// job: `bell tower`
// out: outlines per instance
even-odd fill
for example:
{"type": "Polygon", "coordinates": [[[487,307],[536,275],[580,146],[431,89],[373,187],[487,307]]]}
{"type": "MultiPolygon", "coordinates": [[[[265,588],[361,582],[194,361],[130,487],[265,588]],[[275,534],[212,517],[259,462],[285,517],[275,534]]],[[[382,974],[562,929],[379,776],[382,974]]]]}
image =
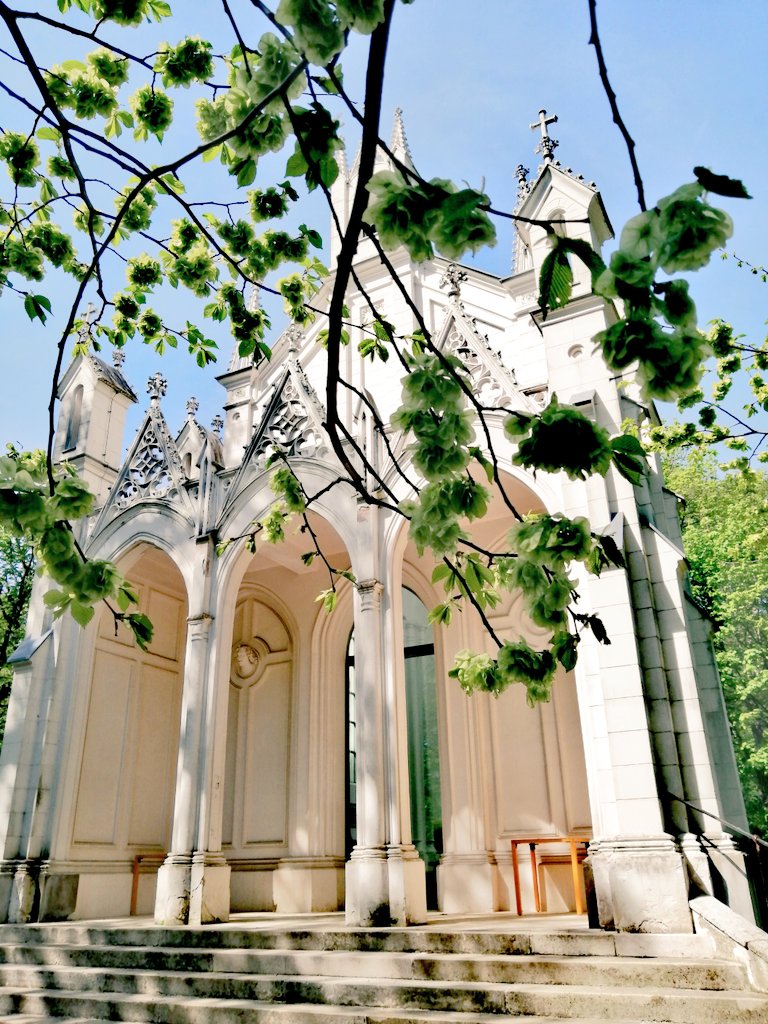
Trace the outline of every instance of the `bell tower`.
{"type": "Polygon", "coordinates": [[[112,366],[90,353],[79,355],[74,359],[63,376],[58,391],[60,409],[54,449],[54,462],[70,462],[88,483],[96,495],[98,503],[102,503],[122,464],[122,449],[126,413],[131,404],[137,402],[137,397],[123,375],[121,369],[125,353],[115,349],[112,366]]]}

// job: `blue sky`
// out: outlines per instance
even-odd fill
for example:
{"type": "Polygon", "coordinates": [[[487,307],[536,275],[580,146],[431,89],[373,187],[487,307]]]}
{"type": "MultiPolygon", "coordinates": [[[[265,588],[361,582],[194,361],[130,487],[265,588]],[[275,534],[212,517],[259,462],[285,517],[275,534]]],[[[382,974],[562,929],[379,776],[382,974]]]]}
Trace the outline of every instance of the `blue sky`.
{"type": "MultiPolygon", "coordinates": [[[[542,106],[560,117],[552,133],[561,143],[555,156],[599,186],[615,229],[638,210],[627,156],[598,79],[594,51],[590,46],[587,0],[417,0],[411,5],[397,5],[385,90],[386,120],[401,105],[416,166],[424,174],[484,185],[498,209],[512,209],[515,196],[514,168],[521,162],[536,171],[535,136],[528,128],[542,106]]],[[[692,178],[692,166],[702,164],[744,180],[755,199],[749,202],[724,201],[737,225],[730,249],[755,264],[768,263],[768,202],[765,188],[768,147],[761,121],[768,100],[765,70],[768,5],[757,1],[725,4],[702,0],[601,0],[598,7],[604,51],[621,110],[637,145],[637,154],[650,202],[692,178]]],[[[28,446],[43,445],[55,325],[29,324],[16,296],[7,291],[0,298],[0,438],[28,446]]],[[[231,347],[226,339],[216,370],[201,371],[182,352],[161,358],[138,344],[128,349],[125,370],[143,400],[146,378],[158,368],[170,381],[164,408],[172,430],[182,424],[186,398],[195,393],[201,404],[199,418],[206,424],[220,409],[222,393],[213,376],[225,369],[231,347]]],[[[701,324],[720,315],[757,340],[764,338],[768,304],[768,286],[730,261],[718,261],[692,279],[701,324]]],[[[184,14],[183,32],[224,35],[224,25],[211,22],[212,0],[176,0],[175,9],[184,14]]],[[[510,271],[511,232],[502,224],[497,248],[477,255],[476,265],[503,275],[510,271]]],[[[363,46],[357,44],[343,62],[348,86],[360,96],[363,46]]],[[[35,290],[52,295],[56,314],[64,313],[66,295],[46,284],[35,290]]],[[[5,97],[0,102],[0,124],[11,123],[14,116],[5,97]]],[[[312,221],[327,235],[327,215],[316,205],[312,221]]],[[[175,41],[183,33],[166,25],[153,36],[175,41]]],[[[197,183],[218,179],[210,163],[197,183]]],[[[284,323],[276,317],[273,333],[278,334],[284,323]]],[[[49,44],[42,36],[38,39],[43,53],[49,44]]],[[[161,158],[174,155],[167,144],[161,158]]],[[[141,410],[130,421],[135,429],[141,410]]],[[[0,47],[8,45],[1,29],[0,47]]],[[[251,8],[244,0],[233,6],[251,8]]]]}

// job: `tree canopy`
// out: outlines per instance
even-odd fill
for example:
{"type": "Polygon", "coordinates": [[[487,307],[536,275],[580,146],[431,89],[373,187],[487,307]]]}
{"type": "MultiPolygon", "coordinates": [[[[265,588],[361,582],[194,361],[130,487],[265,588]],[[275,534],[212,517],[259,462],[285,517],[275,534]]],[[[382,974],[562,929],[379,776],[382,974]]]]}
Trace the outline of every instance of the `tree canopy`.
{"type": "MultiPolygon", "coordinates": [[[[499,692],[514,681],[525,684],[531,701],[546,698],[558,663],[571,669],[584,628],[606,639],[598,617],[576,610],[568,564],[581,560],[593,574],[622,560],[615,546],[583,520],[561,514],[523,516],[505,493],[482,407],[460,362],[436,348],[421,312],[405,290],[403,296],[419,327],[400,336],[358,279],[353,260],[361,237],[370,240],[384,266],[392,269],[389,253],[403,246],[415,262],[439,253],[454,260],[494,242],[497,221],[522,218],[497,207],[481,187],[462,186],[445,177],[423,178],[381,139],[381,109],[390,27],[402,8],[399,0],[251,0],[246,14],[221,0],[227,45],[183,33],[166,0],[58,0],[59,19],[34,6],[17,9],[0,0],[0,16],[14,48],[4,58],[24,70],[23,89],[2,85],[20,125],[0,133],[0,156],[8,176],[0,210],[0,279],[4,301],[20,301],[31,321],[46,322],[52,310],[46,287],[53,277],[69,282],[70,298],[58,337],[49,408],[49,441],[46,459],[12,449],[0,462],[0,523],[31,538],[41,565],[56,585],[45,598],[57,615],[67,610],[84,626],[104,599],[146,645],[152,626],[135,608],[135,594],[113,565],[85,557],[70,524],[92,512],[94,499],[78,476],[52,462],[57,389],[66,354],[143,342],[157,351],[183,345],[201,367],[212,361],[216,348],[208,323],[227,324],[243,358],[268,359],[268,314],[248,300],[254,287],[280,297],[291,320],[302,325],[319,317],[328,358],[324,423],[343,480],[366,500],[407,517],[416,548],[433,552],[447,599],[432,612],[434,621],[449,621],[458,602],[470,603],[481,619],[502,590],[522,590],[532,622],[553,632],[543,649],[496,637],[497,656],[463,652],[452,671],[464,688],[499,692]],[[340,396],[354,385],[343,378],[341,353],[350,340],[345,298],[352,285],[366,297],[371,315],[360,353],[372,360],[399,359],[405,375],[401,407],[391,422],[411,436],[410,465],[401,467],[413,496],[401,503],[345,427],[339,412],[340,396]],[[331,188],[339,173],[339,107],[361,128],[356,185],[344,223],[333,206],[331,188]],[[341,244],[323,307],[315,299],[328,271],[319,258],[322,236],[296,213],[311,192],[326,198],[341,244]],[[514,523],[503,551],[479,549],[469,541],[464,525],[485,515],[491,485],[500,489],[514,523]],[[363,92],[349,96],[342,73],[345,49],[352,36],[365,38],[368,56],[363,92]],[[60,35],[55,63],[37,57],[33,40],[42,28],[60,35]],[[188,316],[164,302],[167,289],[186,290],[188,316]],[[146,24],[169,29],[169,39],[142,44],[146,24]],[[195,170],[205,163],[214,191],[200,196],[195,170]],[[196,97],[194,139],[182,110],[191,91],[196,97]],[[377,154],[384,152],[392,169],[376,170],[377,154]]],[[[714,343],[700,331],[685,275],[703,267],[731,235],[732,223],[717,197],[749,198],[741,182],[697,166],[691,180],[648,208],[632,142],[612,91],[600,40],[594,0],[587,0],[600,75],[630,156],[640,212],[626,224],[608,264],[584,241],[567,236],[568,222],[530,221],[546,231],[552,244],[539,280],[542,317],[570,301],[574,260],[587,265],[594,292],[616,308],[617,321],[595,338],[610,369],[635,372],[647,399],[684,399],[695,390],[714,343]]],[[[508,412],[504,427],[517,446],[516,464],[577,479],[616,471],[638,484],[646,468],[642,446],[632,434],[613,436],[554,396],[540,415],[508,412]]],[[[275,505],[251,531],[279,541],[290,516],[306,516],[316,496],[306,492],[282,451],[270,455],[275,505]]],[[[338,577],[352,574],[330,566],[324,606],[333,609],[338,577]]],[[[386,429],[370,406],[376,430],[386,429]]]]}
{"type": "Polygon", "coordinates": [[[719,472],[715,453],[695,452],[687,458],[677,455],[667,458],[665,466],[668,485],[682,496],[681,522],[689,565],[692,593],[715,624],[714,645],[734,738],[734,744],[751,826],[764,836],[768,835],[768,614],[768,478],[763,472],[724,475],[719,472]]]}
{"type": "Polygon", "coordinates": [[[23,537],[13,536],[5,529],[0,529],[0,745],[5,727],[6,711],[11,684],[12,671],[8,663],[9,658],[23,637],[27,609],[33,583],[35,563],[31,546],[23,537]]]}

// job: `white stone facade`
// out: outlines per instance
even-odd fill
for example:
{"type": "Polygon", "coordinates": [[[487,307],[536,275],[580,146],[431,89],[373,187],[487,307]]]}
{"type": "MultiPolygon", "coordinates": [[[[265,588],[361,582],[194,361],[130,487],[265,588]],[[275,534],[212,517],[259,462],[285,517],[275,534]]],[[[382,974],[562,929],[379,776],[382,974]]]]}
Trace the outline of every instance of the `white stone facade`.
{"type": "MultiPolygon", "coordinates": [[[[119,439],[131,389],[120,373],[91,358],[78,358],[64,379],[58,457],[71,459],[97,490],[102,504],[82,540],[91,556],[113,558],[135,584],[156,632],[149,653],[141,653],[105,610],[83,631],[66,618],[50,625],[37,592],[17,665],[0,770],[0,912],[4,919],[90,918],[154,912],[157,922],[221,921],[238,910],[323,911],[345,908],[349,924],[423,921],[428,901],[449,914],[515,909],[510,839],[571,834],[590,841],[591,911],[602,926],[637,931],[690,931],[689,883],[726,890],[735,909],[749,913],[741,858],[714,818],[699,817],[668,794],[745,827],[744,810],[705,622],[687,596],[675,502],[655,473],[638,489],[614,473],[584,482],[515,468],[500,411],[487,417],[508,490],[520,512],[540,509],[588,516],[595,530],[612,530],[629,566],[580,580],[581,609],[602,615],[612,643],[605,647],[586,635],[575,671],[559,674],[551,702],[530,710],[520,687],[498,697],[465,696],[447,674],[456,651],[489,642],[469,609],[433,634],[403,618],[404,592],[410,608],[430,608],[440,600],[429,558],[419,557],[399,516],[361,503],[349,485],[331,486],[341,472],[323,430],[324,349],[317,342],[319,319],[303,333],[291,327],[275,345],[272,361],[255,369],[236,360],[222,378],[226,416],[221,437],[198,426],[193,406],[179,436],[171,437],[160,407],[165,382],[155,380],[146,419],[121,467],[119,439]],[[338,608],[328,617],[314,599],[327,584],[322,565],[301,563],[308,546],[301,534],[249,553],[249,530],[274,502],[264,461],[274,441],[290,451],[291,465],[310,494],[329,488],[313,505],[310,521],[330,562],[353,572],[359,585],[342,584],[338,608]],[[439,756],[418,764],[413,752],[428,735],[439,756]],[[435,681],[414,713],[419,674],[435,681]]],[[[612,433],[641,411],[631,380],[620,389],[590,340],[615,314],[590,292],[587,271],[577,263],[574,299],[543,322],[537,310],[537,272],[547,248],[543,229],[519,229],[517,273],[503,279],[469,268],[459,291],[441,283],[448,265],[442,258],[416,266],[403,251],[391,257],[399,278],[441,345],[465,360],[484,405],[535,411],[553,394],[584,409],[612,433]]],[[[346,427],[401,499],[408,497],[386,451],[407,445],[395,432],[379,437],[361,394],[372,401],[385,423],[400,403],[399,366],[363,361],[353,329],[343,373],[358,391],[340,399],[346,427]]],[[[588,219],[571,227],[599,248],[612,233],[597,191],[547,159],[535,183],[522,190],[520,213],[530,218],[588,219]]],[[[402,333],[417,327],[401,293],[365,242],[357,255],[356,273],[378,308],[402,333]]],[[[571,906],[566,848],[553,847],[540,868],[550,910],[571,906]]],[[[492,611],[493,626],[504,635],[546,636],[525,620],[518,595],[492,611]]],[[[472,535],[490,546],[501,542],[511,523],[498,498],[472,535]]],[[[349,293],[350,322],[363,325],[369,318],[364,297],[349,293]]],[[[520,868],[524,912],[534,908],[527,856],[520,868]]],[[[345,177],[334,188],[342,209],[351,183],[345,177]]]]}

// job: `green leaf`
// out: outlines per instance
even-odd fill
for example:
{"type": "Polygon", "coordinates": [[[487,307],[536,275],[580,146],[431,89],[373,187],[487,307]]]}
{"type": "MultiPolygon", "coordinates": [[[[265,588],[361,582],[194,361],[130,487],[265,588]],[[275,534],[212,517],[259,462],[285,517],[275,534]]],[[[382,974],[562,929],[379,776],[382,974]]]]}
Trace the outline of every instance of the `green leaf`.
{"type": "Polygon", "coordinates": [[[635,486],[640,486],[644,478],[648,473],[648,467],[643,447],[635,436],[628,434],[624,434],[611,439],[612,461],[618,472],[635,486]]]}
{"type": "Polygon", "coordinates": [[[297,148],[293,155],[289,159],[286,164],[286,174],[291,177],[297,177],[303,175],[307,170],[307,163],[299,149],[297,148]]]}
{"type": "Polygon", "coordinates": [[[141,613],[133,613],[123,618],[126,624],[131,630],[135,640],[140,649],[147,652],[153,637],[153,626],[151,620],[145,615],[141,613]]]}
{"type": "Polygon", "coordinates": [[[583,239],[576,239],[558,236],[558,248],[576,255],[588,268],[592,277],[593,285],[606,269],[605,263],[589,242],[583,239]]]}
{"type": "Polygon", "coordinates": [[[728,197],[748,199],[752,198],[741,181],[737,179],[733,179],[725,175],[716,174],[705,167],[697,166],[692,170],[698,181],[707,191],[728,197]]]}
{"type": "Polygon", "coordinates": [[[36,135],[39,139],[57,142],[60,138],[60,132],[54,128],[45,126],[37,130],[36,135]]]}
{"type": "Polygon", "coordinates": [[[323,591],[315,597],[316,602],[321,603],[325,612],[329,614],[333,612],[336,606],[338,598],[338,595],[335,589],[331,588],[323,591]]]}
{"type": "Polygon", "coordinates": [[[46,323],[47,315],[51,313],[51,303],[49,299],[42,295],[34,295],[26,294],[24,301],[24,308],[30,320],[38,319],[44,324],[46,323]]]}
{"type": "Polygon", "coordinates": [[[617,567],[622,568],[626,568],[626,563],[623,555],[617,544],[610,535],[605,535],[598,538],[599,545],[608,561],[617,567]]]}
{"type": "Polygon", "coordinates": [[[84,628],[92,620],[94,613],[94,609],[91,605],[84,604],[76,600],[71,600],[70,609],[72,616],[79,625],[84,628]]]}
{"type": "Polygon", "coordinates": [[[542,312],[544,319],[550,310],[565,306],[569,300],[572,292],[573,276],[566,252],[558,245],[543,261],[540,273],[539,290],[539,304],[542,312]]]}
{"type": "Polygon", "coordinates": [[[252,158],[248,158],[235,165],[233,169],[237,168],[236,173],[237,184],[242,187],[246,187],[254,182],[256,175],[256,163],[252,158]]]}
{"type": "Polygon", "coordinates": [[[614,450],[644,458],[646,453],[640,441],[632,434],[621,434],[611,439],[611,446],[614,450]]]}

